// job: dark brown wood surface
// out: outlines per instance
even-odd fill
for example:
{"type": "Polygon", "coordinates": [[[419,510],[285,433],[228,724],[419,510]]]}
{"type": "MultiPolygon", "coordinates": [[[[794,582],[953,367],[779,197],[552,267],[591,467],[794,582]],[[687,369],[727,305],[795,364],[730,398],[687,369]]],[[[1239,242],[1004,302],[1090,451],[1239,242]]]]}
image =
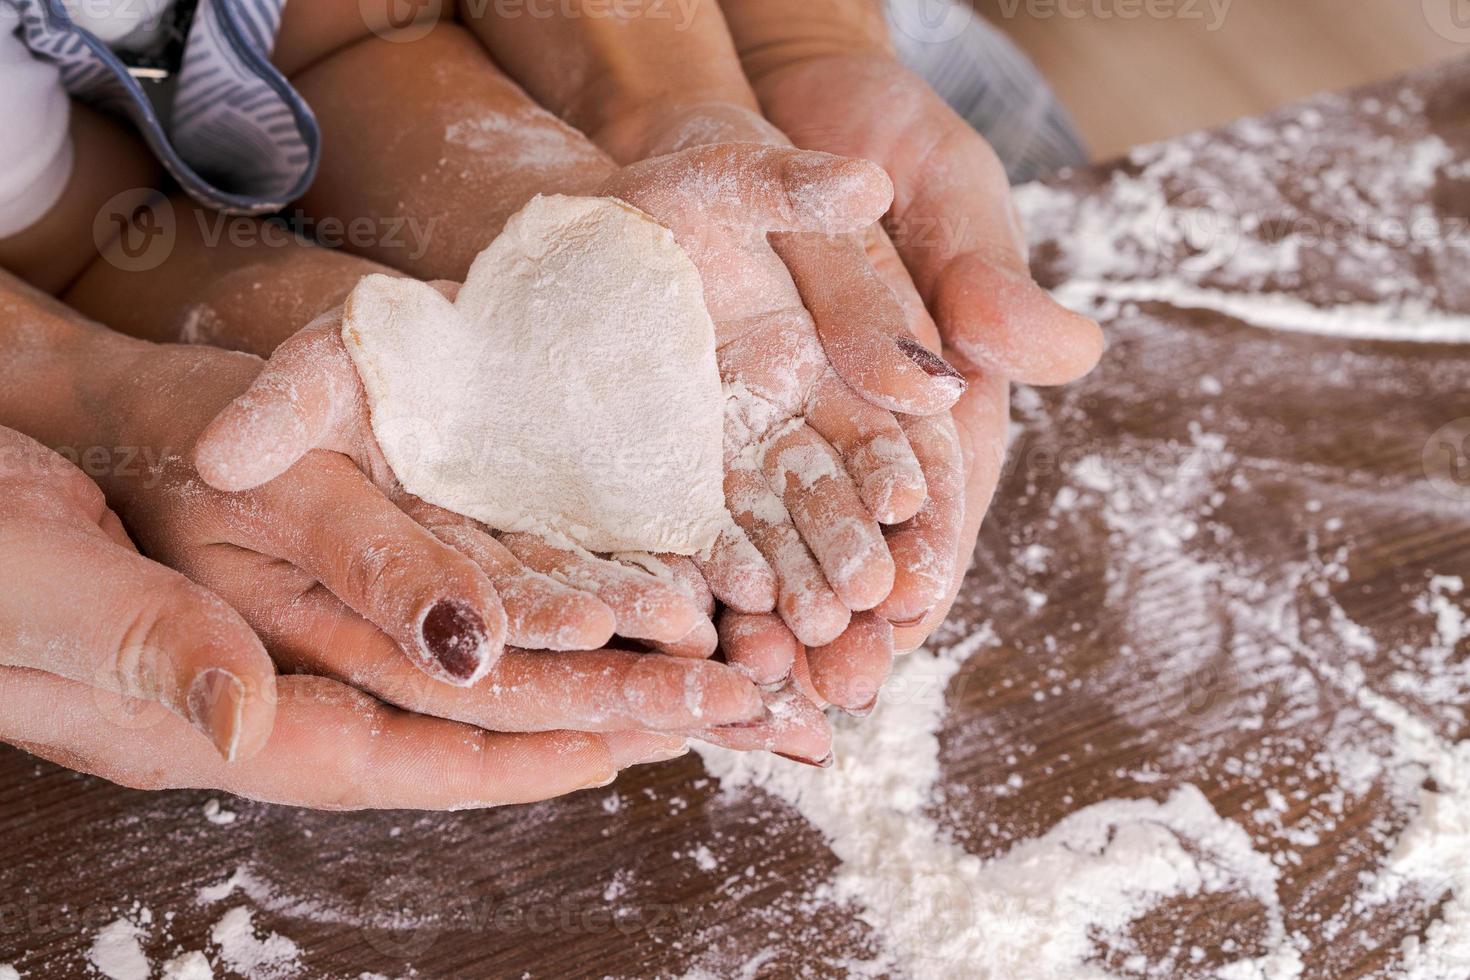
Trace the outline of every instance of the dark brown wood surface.
{"type": "MultiPolygon", "coordinates": [[[[1433,636],[1433,619],[1414,604],[1433,576],[1470,575],[1470,480],[1431,483],[1437,430],[1470,414],[1470,349],[1463,345],[1358,340],[1274,329],[1211,308],[1219,298],[1266,288],[1325,308],[1393,299],[1470,314],[1470,169],[1469,60],[1376,89],[1288,110],[1248,126],[1182,143],[1183,161],[1164,170],[1158,151],[1056,181],[1049,196],[1031,194],[1038,272],[1050,286],[1085,275],[1126,283],[1119,271],[1209,291],[1202,301],[1145,293],[1105,308],[1111,351],[1095,376],[1066,390],[1017,397],[1018,439],[968,581],[941,643],[995,631],[950,685],[941,756],[945,776],[932,816],[972,853],[988,859],[1098,800],[1164,797],[1172,787],[1193,783],[1282,867],[1278,886],[1288,931],[1304,938],[1306,977],[1390,976],[1404,938],[1423,934],[1441,912],[1443,894],[1358,907],[1359,872],[1374,870],[1410,813],[1382,775],[1350,790],[1319,760],[1345,741],[1389,754],[1390,733],[1359,696],[1374,690],[1426,719],[1446,742],[1470,737],[1455,695],[1417,700],[1401,679],[1424,668],[1410,653],[1433,636]],[[1237,248],[1218,262],[1168,233],[1134,235],[1132,266],[1087,252],[1078,236],[1099,234],[1083,203],[1112,201],[1150,171],[1162,171],[1166,200],[1224,191],[1237,248]],[[1351,220],[1273,266],[1242,263],[1239,255],[1282,238],[1269,217],[1351,220]],[[1428,239],[1394,249],[1375,219],[1411,216],[1437,219],[1428,239]],[[1344,643],[1343,617],[1371,640],[1371,649],[1344,643]],[[1427,151],[1432,168],[1416,194],[1410,172],[1427,151]],[[1256,816],[1272,797],[1287,803],[1271,823],[1256,816]]],[[[133,793],[0,748],[0,958],[31,978],[88,976],[87,953],[100,928],[124,914],[153,916],[145,948],[156,965],[180,950],[211,951],[209,929],[235,904],[303,949],[299,977],[677,977],[696,965],[723,976],[748,960],[747,977],[842,976],[844,959],[871,957],[881,941],[851,910],[806,900],[838,863],[820,833],[784,802],[759,792],[724,794],[694,756],[627,774],[615,787],[523,809],[453,814],[327,814],[222,799],[237,821],[225,827],[205,818],[207,792],[133,793]],[[199,897],[239,871],[241,887],[221,901],[199,897]],[[712,870],[689,856],[700,845],[717,852],[712,870]]],[[[1250,901],[1217,895],[1172,902],[1137,922],[1133,938],[1150,956],[1181,942],[1206,949],[1202,963],[1138,970],[1104,947],[1097,958],[1122,976],[1199,976],[1262,941],[1262,910],[1250,901]]],[[[1442,665],[1446,676],[1470,653],[1463,643],[1442,665]]]]}

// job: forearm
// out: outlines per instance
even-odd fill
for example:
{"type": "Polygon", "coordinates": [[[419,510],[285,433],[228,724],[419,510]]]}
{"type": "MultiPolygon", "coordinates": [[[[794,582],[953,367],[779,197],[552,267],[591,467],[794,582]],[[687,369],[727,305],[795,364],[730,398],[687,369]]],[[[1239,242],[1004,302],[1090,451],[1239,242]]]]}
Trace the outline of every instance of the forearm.
{"type": "MultiPolygon", "coordinates": [[[[204,344],[265,356],[319,315],[340,305],[362,276],[373,273],[395,274],[392,269],[336,249],[323,248],[306,240],[281,223],[252,217],[228,216],[198,207],[180,194],[171,200],[177,230],[173,247],[158,266],[134,270],[106,261],[96,263],[63,297],[73,308],[125,334],[158,342],[204,344]]],[[[329,239],[337,229],[327,229],[329,239]]]]}
{"type": "Polygon", "coordinates": [[[491,5],[469,24],[501,64],[541,103],[588,135],[620,162],[638,160],[654,152],[671,119],[698,114],[701,107],[724,106],[755,113],[758,104],[743,74],[719,5],[710,2],[609,5],[598,0],[576,0],[555,6],[551,16],[531,16],[520,8],[491,5]],[[558,51],[556,59],[544,57],[545,51],[558,51]]]}
{"type": "Polygon", "coordinates": [[[792,65],[829,56],[891,54],[888,24],[879,0],[721,0],[721,5],[745,72],[758,90],[762,81],[773,72],[792,65]]]}

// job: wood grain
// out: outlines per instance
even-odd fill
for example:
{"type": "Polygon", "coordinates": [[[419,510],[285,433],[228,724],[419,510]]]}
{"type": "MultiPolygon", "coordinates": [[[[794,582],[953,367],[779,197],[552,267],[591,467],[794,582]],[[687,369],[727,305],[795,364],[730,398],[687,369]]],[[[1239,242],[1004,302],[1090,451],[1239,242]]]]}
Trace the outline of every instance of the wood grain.
{"type": "MultiPolygon", "coordinates": [[[[1345,738],[1387,757],[1391,733],[1360,702],[1363,691],[1381,691],[1428,721],[1445,740],[1470,736],[1458,706],[1400,695],[1393,678],[1423,667],[1405,654],[1432,636],[1432,621],[1413,605],[1431,575],[1470,574],[1470,503],[1428,485],[1421,453],[1441,424],[1470,414],[1470,351],[1462,346],[1361,341],[1270,330],[1196,306],[1158,301],[1116,304],[1108,318],[1111,349],[1098,374],[1067,390],[1017,397],[1018,439],[959,604],[939,643],[995,631],[949,686],[942,740],[943,786],[930,815],[971,853],[989,859],[1098,800],[1152,798],[1191,783],[1277,862],[1286,928],[1304,938],[1307,978],[1386,976],[1405,937],[1422,936],[1439,915],[1442,892],[1359,906],[1360,875],[1380,868],[1394,833],[1412,816],[1383,773],[1352,789],[1319,758],[1345,738]],[[1196,523],[1194,545],[1156,546],[1180,514],[1196,523]],[[1336,609],[1375,641],[1372,653],[1344,645],[1336,609]],[[1115,484],[1105,493],[1076,474],[1095,458],[1115,484]],[[1116,487],[1168,492],[1120,504],[1116,487]],[[1360,687],[1334,680],[1347,667],[1362,669],[1360,687]]],[[[152,913],[146,948],[156,964],[183,948],[211,950],[210,927],[236,905],[302,947],[303,977],[672,977],[701,964],[713,974],[750,977],[845,976],[844,962],[874,956],[882,941],[850,908],[812,899],[837,863],[822,836],[785,803],[758,792],[724,794],[693,757],[627,774],[616,786],[533,807],[457,814],[327,814],[227,800],[238,821],[221,827],[205,818],[206,792],[141,794],[0,749],[0,957],[30,978],[79,978],[96,931],[122,914],[152,913]]],[[[1211,144],[1257,153],[1256,181],[1231,185],[1244,213],[1322,207],[1302,181],[1320,162],[1312,152],[1280,154],[1281,135],[1315,112],[1332,128],[1368,122],[1392,150],[1441,137],[1461,160],[1470,150],[1468,62],[1193,142],[1177,180],[1214,181],[1211,144]],[[1386,122],[1382,105],[1418,107],[1386,122]]],[[[1261,904],[1229,893],[1174,900],[1136,922],[1131,939],[1153,965],[1139,974],[1116,947],[1100,946],[1096,958],[1120,976],[1200,977],[1264,941],[1261,904]],[[1200,963],[1167,958],[1178,945],[1203,947],[1200,963]]],[[[1146,164],[1133,160],[1073,175],[1058,185],[1057,238],[1037,244],[1038,273],[1060,286],[1076,271],[1076,222],[1146,164]]],[[[1463,246],[1448,238],[1388,254],[1396,274],[1452,311],[1470,313],[1463,246]]],[[[1327,251],[1304,249],[1295,278],[1267,269],[1277,287],[1327,307],[1369,288],[1327,251]]],[[[1466,179],[1438,175],[1417,202],[1446,222],[1470,216],[1466,179]]],[[[1171,276],[1180,265],[1163,240],[1138,265],[1171,276]]],[[[1243,288],[1206,269],[1199,280],[1220,292],[1243,288]]],[[[1352,178],[1365,189],[1384,175],[1363,164],[1352,178]]],[[[1401,167],[1390,151],[1376,168],[1401,167]]]]}

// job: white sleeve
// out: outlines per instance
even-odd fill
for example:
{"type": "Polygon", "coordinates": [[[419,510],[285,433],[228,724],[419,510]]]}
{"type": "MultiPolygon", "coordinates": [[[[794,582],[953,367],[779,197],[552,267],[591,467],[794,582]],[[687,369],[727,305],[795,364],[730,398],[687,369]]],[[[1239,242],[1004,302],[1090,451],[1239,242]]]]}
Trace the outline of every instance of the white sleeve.
{"type": "Polygon", "coordinates": [[[0,239],[14,235],[38,221],[59,200],[72,172],[73,150],[69,129],[69,99],[55,66],[35,58],[15,32],[19,17],[12,8],[0,3],[0,239]]]}

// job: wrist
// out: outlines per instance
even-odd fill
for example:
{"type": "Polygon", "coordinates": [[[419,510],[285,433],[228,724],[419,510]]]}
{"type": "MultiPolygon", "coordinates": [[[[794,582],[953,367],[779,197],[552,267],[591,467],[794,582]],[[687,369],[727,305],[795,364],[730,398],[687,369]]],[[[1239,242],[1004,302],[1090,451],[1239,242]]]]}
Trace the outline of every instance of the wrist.
{"type": "Polygon", "coordinates": [[[887,19],[879,0],[806,0],[796,5],[787,0],[723,0],[722,7],[745,73],[758,92],[766,76],[807,63],[835,57],[857,57],[890,59],[894,57],[887,19]]]}

